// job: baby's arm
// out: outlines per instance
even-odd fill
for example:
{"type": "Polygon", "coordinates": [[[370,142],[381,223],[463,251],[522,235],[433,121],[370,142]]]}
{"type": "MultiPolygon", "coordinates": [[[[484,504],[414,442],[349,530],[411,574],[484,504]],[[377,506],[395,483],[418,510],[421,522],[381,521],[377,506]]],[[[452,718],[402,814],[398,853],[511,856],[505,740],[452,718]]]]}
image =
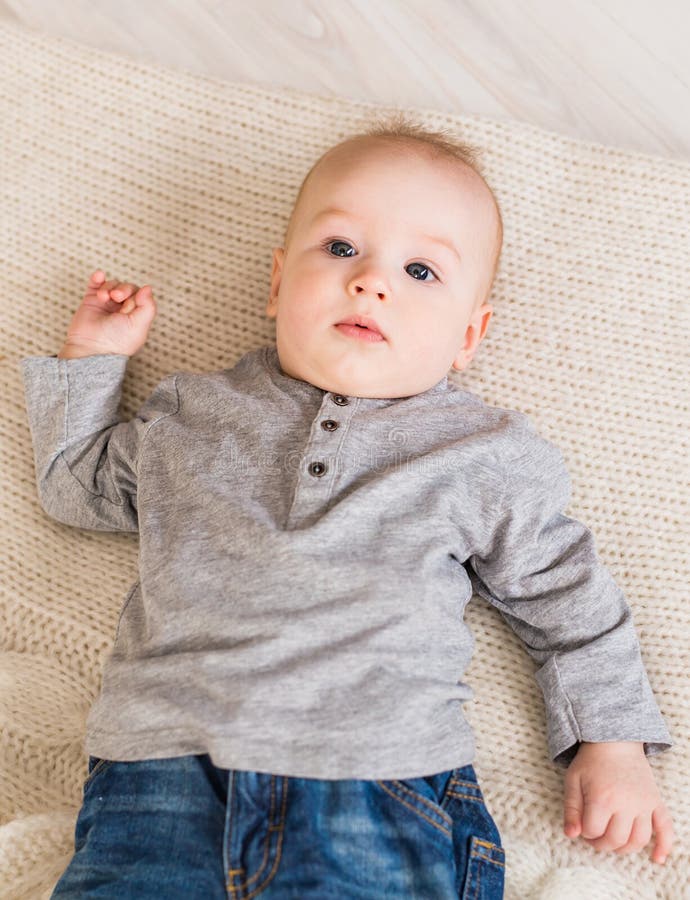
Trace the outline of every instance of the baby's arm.
{"type": "Polygon", "coordinates": [[[56,520],[72,526],[97,530],[138,532],[137,495],[137,473],[141,445],[153,422],[178,408],[174,377],[164,379],[131,422],[118,422],[117,410],[129,354],[144,342],[155,309],[145,295],[138,312],[148,310],[141,321],[132,323],[126,310],[106,296],[98,297],[99,273],[95,273],[80,308],[75,315],[60,357],[29,357],[21,360],[29,422],[33,443],[37,490],[42,508],[56,520]],[[110,321],[116,313],[120,321],[110,321]]]}
{"type": "MultiPolygon", "coordinates": [[[[570,480],[559,449],[538,435],[529,421],[524,420],[518,455],[506,462],[503,489],[495,504],[495,520],[485,546],[469,559],[474,590],[494,605],[519,637],[538,666],[535,675],[544,695],[550,756],[556,764],[568,769],[568,811],[581,808],[587,820],[581,824],[583,836],[603,837],[601,848],[612,847],[622,827],[617,816],[648,817],[659,830],[655,859],[668,852],[670,834],[665,823],[668,815],[661,806],[646,757],[671,746],[671,740],[645,672],[631,610],[623,593],[597,555],[594,535],[581,523],[563,513],[570,499],[570,480]],[[599,835],[592,832],[601,827],[601,805],[612,811],[599,835]],[[611,762],[614,756],[622,768],[617,775],[611,762]],[[628,792],[624,802],[620,797],[624,787],[628,792]]],[[[630,849],[640,841],[643,822],[617,846],[630,849]]]]}
{"type": "Polygon", "coordinates": [[[565,775],[564,808],[564,832],[573,839],[580,835],[598,851],[614,851],[621,854],[639,851],[648,845],[653,831],[656,837],[652,858],[653,862],[664,863],[672,848],[674,834],[671,817],[661,798],[653,773],[643,749],[643,742],[625,741],[596,743],[582,742],[565,775]]]}

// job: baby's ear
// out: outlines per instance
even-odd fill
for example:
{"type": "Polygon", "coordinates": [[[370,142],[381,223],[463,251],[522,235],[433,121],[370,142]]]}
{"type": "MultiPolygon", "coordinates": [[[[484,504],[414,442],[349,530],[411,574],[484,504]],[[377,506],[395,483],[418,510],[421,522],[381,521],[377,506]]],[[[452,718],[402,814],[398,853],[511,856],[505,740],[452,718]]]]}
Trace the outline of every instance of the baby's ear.
{"type": "Polygon", "coordinates": [[[282,269],[285,252],[284,247],[278,247],[273,249],[273,259],[271,277],[269,298],[266,309],[267,316],[274,318],[277,313],[277,305],[282,273],[282,269]]]}
{"type": "Polygon", "coordinates": [[[452,364],[452,368],[461,371],[467,368],[475,354],[478,347],[485,335],[490,320],[493,313],[493,308],[488,304],[483,304],[473,315],[468,324],[465,334],[465,342],[463,347],[459,352],[452,364]]]}

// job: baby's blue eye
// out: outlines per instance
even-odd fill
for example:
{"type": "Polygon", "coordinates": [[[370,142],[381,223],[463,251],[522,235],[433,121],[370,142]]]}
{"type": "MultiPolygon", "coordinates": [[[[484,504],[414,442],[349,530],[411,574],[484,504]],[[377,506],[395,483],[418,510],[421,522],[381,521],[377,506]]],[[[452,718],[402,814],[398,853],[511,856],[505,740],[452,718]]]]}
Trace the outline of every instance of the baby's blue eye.
{"type": "MultiPolygon", "coordinates": [[[[417,267],[421,268],[423,271],[429,273],[434,276],[434,280],[436,277],[432,271],[432,270],[423,264],[415,262],[406,267],[408,271],[410,268],[417,267]]],[[[418,279],[417,276],[413,275],[416,280],[426,281],[428,279],[420,277],[418,279]]]]}
{"type": "MultiPolygon", "coordinates": [[[[334,240],[336,241],[331,241],[326,244],[326,248],[330,247],[334,245],[342,245],[350,248],[354,253],[354,249],[347,242],[340,240],[334,240]]],[[[352,254],[345,252],[337,252],[332,255],[342,256],[351,256],[352,254]]]]}
{"type": "MultiPolygon", "coordinates": [[[[340,245],[347,248],[353,252],[351,253],[346,250],[343,252],[337,252],[331,254],[342,257],[348,257],[354,255],[354,248],[348,242],[341,240],[332,240],[327,242],[323,245],[328,252],[331,252],[330,248],[336,245],[340,245]]],[[[405,269],[409,271],[412,267],[418,267],[423,272],[431,274],[433,276],[432,280],[437,280],[434,272],[428,267],[420,263],[416,262],[409,264],[405,269]]],[[[425,277],[415,275],[410,273],[415,280],[424,281],[430,280],[425,277]]]]}

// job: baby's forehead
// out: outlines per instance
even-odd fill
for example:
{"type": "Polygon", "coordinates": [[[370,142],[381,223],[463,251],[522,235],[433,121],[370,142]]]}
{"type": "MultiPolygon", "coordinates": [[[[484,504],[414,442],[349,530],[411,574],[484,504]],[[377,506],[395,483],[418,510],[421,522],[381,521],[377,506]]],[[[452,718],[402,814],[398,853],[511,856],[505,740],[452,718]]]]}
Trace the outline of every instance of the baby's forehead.
{"type": "Polygon", "coordinates": [[[375,178],[379,186],[390,175],[391,191],[398,195],[402,184],[418,187],[422,184],[436,187],[437,200],[449,209],[459,202],[466,208],[484,205],[489,191],[480,175],[461,160],[435,154],[425,147],[420,149],[393,144],[387,147],[381,140],[358,139],[343,142],[327,150],[312,168],[303,186],[303,193],[310,202],[305,205],[312,207],[316,204],[324,208],[330,205],[330,197],[336,198],[344,184],[356,190],[362,185],[365,190],[368,179],[375,178]]]}

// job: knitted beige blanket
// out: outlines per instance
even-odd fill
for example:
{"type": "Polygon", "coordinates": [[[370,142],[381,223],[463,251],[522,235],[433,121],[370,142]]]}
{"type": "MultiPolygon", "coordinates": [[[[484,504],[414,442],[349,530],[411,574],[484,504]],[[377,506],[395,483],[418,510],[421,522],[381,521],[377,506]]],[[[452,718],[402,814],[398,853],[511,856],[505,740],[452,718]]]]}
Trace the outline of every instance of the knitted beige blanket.
{"type": "MultiPolygon", "coordinates": [[[[243,353],[275,339],[274,321],[265,318],[272,247],[279,246],[301,177],[323,150],[389,107],[205,78],[140,63],[8,24],[0,29],[1,220],[3,377],[2,442],[3,627],[0,661],[0,896],[14,900],[46,898],[69,860],[87,764],[81,741],[124,596],[137,574],[137,539],[134,535],[83,531],[52,521],[39,506],[19,358],[57,353],[92,270],[153,287],[159,311],[147,344],[129,363],[120,413],[128,419],[163,376],[174,371],[210,371],[234,365],[243,353]]],[[[563,773],[548,758],[543,701],[529,656],[495,609],[476,597],[466,615],[477,644],[467,679],[477,694],[467,711],[479,744],[475,767],[507,850],[506,900],[635,900],[688,897],[690,765],[688,758],[689,597],[688,348],[690,344],[690,164],[568,139],[529,125],[408,108],[407,113],[433,128],[446,128],[485,148],[484,167],[504,212],[505,247],[492,301],[496,310],[486,338],[468,372],[450,376],[489,403],[521,410],[563,451],[574,486],[569,513],[592,527],[600,554],[629,599],[653,690],[676,745],[650,762],[677,829],[674,850],[665,867],[650,863],[650,849],[625,856],[596,852],[582,838],[571,840],[562,833],[563,773]]]]}

